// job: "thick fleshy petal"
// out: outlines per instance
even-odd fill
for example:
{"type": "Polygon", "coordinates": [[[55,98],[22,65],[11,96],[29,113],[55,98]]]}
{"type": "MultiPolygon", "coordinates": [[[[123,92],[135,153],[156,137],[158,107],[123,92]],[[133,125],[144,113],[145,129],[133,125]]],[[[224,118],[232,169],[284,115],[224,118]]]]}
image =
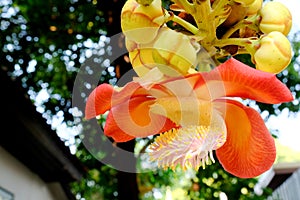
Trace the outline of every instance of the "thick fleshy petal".
{"type": "MultiPolygon", "coordinates": [[[[206,85],[209,89],[209,91],[214,99],[225,96],[246,98],[258,101],[260,102],[274,104],[292,101],[293,97],[291,93],[287,87],[281,82],[277,79],[275,75],[252,68],[233,58],[231,58],[208,73],[202,75],[206,81],[206,85]],[[225,88],[223,95],[222,92],[222,88],[225,88]]],[[[197,89],[201,92],[201,87],[197,89]]]]}
{"type": "Polygon", "coordinates": [[[102,84],[95,88],[89,96],[86,103],[85,112],[85,117],[86,119],[90,119],[97,116],[98,115],[103,114],[108,110],[111,108],[111,99],[114,91],[112,86],[108,84],[102,84]]]}
{"type": "Polygon", "coordinates": [[[145,137],[163,132],[178,126],[165,117],[161,115],[156,114],[149,112],[150,105],[154,104],[154,100],[155,99],[143,96],[139,96],[130,99],[130,100],[122,103],[113,107],[110,112],[109,117],[106,122],[104,129],[106,135],[113,138],[119,142],[123,140],[123,138],[128,139],[128,137],[125,137],[124,134],[128,136],[137,137],[145,137]]]}
{"type": "MultiPolygon", "coordinates": [[[[227,128],[227,139],[224,145],[216,151],[218,159],[226,171],[238,177],[247,178],[256,177],[271,168],[276,156],[276,150],[274,140],[268,130],[258,112],[253,109],[233,100],[227,100],[226,103],[226,113],[222,113],[225,115],[225,121],[227,128]]],[[[216,108],[220,106],[224,107],[225,100],[215,102],[216,108]]]]}
{"type": "Polygon", "coordinates": [[[89,96],[86,103],[85,112],[85,117],[86,119],[90,119],[97,116],[98,115],[103,114],[114,106],[126,101],[127,101],[131,98],[139,96],[147,96],[148,94],[146,90],[138,83],[134,82],[130,82],[118,91],[118,90],[113,88],[111,85],[104,83],[95,88],[89,96]]]}
{"type": "MultiPolygon", "coordinates": [[[[252,68],[233,58],[231,58],[213,70],[209,72],[198,73],[166,80],[154,86],[160,85],[163,90],[168,91],[163,94],[167,94],[178,97],[184,97],[193,95],[203,100],[213,100],[222,97],[238,97],[252,99],[260,102],[274,104],[286,102],[293,100],[293,96],[287,87],[277,79],[275,75],[252,68]]],[[[157,96],[158,99],[163,96],[157,96]]],[[[148,93],[152,93],[151,89],[148,93]]]]}
{"type": "Polygon", "coordinates": [[[211,122],[212,115],[213,111],[212,103],[209,101],[199,101],[196,97],[190,96],[192,97],[172,97],[160,98],[156,100],[154,104],[150,107],[151,112],[165,116],[170,119],[174,122],[181,125],[181,126],[185,126],[194,125],[194,126],[199,125],[209,126],[211,122]]]}
{"type": "Polygon", "coordinates": [[[126,142],[135,138],[136,137],[127,134],[119,128],[118,124],[115,120],[113,116],[112,112],[110,112],[107,117],[105,124],[104,131],[105,135],[109,137],[112,137],[115,142],[126,142]]]}

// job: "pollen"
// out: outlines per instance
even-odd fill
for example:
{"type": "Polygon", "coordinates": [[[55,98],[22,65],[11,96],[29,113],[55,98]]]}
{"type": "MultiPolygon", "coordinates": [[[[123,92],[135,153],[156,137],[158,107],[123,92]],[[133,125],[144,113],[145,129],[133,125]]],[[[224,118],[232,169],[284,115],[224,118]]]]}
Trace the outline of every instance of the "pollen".
{"type": "Polygon", "coordinates": [[[150,153],[149,153],[151,161],[157,161],[158,167],[162,167],[164,169],[170,168],[174,170],[178,165],[184,170],[188,168],[192,168],[198,170],[201,166],[205,170],[205,166],[215,162],[213,155],[213,151],[221,147],[225,143],[226,139],[226,127],[224,122],[222,118],[222,122],[220,125],[220,120],[212,125],[208,126],[189,126],[177,129],[172,129],[164,133],[157,137],[154,142],[149,146],[150,153]]]}

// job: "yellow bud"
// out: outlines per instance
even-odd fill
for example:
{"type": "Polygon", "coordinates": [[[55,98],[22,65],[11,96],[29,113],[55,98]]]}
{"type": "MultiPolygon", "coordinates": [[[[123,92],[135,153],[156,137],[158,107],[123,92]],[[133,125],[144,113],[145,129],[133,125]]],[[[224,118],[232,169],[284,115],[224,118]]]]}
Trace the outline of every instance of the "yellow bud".
{"type": "Polygon", "coordinates": [[[257,14],[257,13],[262,7],[263,0],[255,0],[253,3],[248,6],[248,10],[247,11],[246,16],[249,16],[257,14]]]}
{"type": "Polygon", "coordinates": [[[155,61],[154,61],[152,56],[153,46],[153,41],[152,43],[144,44],[138,44],[133,41],[126,38],[126,46],[129,53],[130,62],[131,62],[133,68],[139,77],[141,77],[148,73],[151,69],[155,67],[155,61]]]}
{"type": "Polygon", "coordinates": [[[198,48],[201,48],[193,45],[190,38],[182,33],[173,30],[168,28],[161,28],[153,46],[154,48],[152,53],[154,61],[158,64],[157,66],[162,73],[169,76],[173,76],[186,75],[190,69],[195,65],[196,61],[198,48]]]}
{"type": "Polygon", "coordinates": [[[121,27],[123,32],[125,36],[134,41],[138,43],[148,43],[154,40],[160,27],[164,22],[164,14],[161,3],[161,0],[154,0],[150,5],[146,6],[142,5],[138,3],[134,0],[128,0],[124,5],[121,12],[121,27]]]}
{"type": "Polygon", "coordinates": [[[178,76],[185,75],[191,72],[192,67],[196,64],[197,52],[200,47],[197,47],[196,42],[195,47],[192,43],[189,37],[182,33],[178,32],[165,27],[160,29],[156,38],[154,41],[146,44],[138,44],[131,40],[126,37],[126,48],[128,49],[130,61],[135,71],[140,77],[144,76],[151,70],[156,67],[166,76],[178,76]]]}
{"type": "Polygon", "coordinates": [[[262,37],[260,41],[260,46],[257,50],[254,55],[254,63],[256,64],[256,68],[259,70],[276,74],[279,73],[285,69],[291,61],[292,56],[291,45],[287,37],[280,32],[276,31],[274,31],[262,37]]]}
{"type": "Polygon", "coordinates": [[[256,0],[235,0],[233,1],[241,4],[245,6],[248,6],[254,2],[256,0]]]}
{"type": "Polygon", "coordinates": [[[269,33],[273,31],[278,31],[286,35],[288,34],[291,28],[292,24],[292,17],[290,12],[287,7],[285,7],[282,3],[278,2],[274,2],[272,1],[265,4],[260,11],[260,14],[262,18],[260,23],[259,26],[260,30],[264,33],[269,33]]]}

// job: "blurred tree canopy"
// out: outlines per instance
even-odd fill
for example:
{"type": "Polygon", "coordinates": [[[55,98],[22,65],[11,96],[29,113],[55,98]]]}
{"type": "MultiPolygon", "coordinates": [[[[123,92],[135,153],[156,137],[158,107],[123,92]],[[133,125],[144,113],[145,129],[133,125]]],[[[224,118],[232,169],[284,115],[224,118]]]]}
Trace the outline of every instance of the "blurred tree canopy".
{"type": "MultiPolygon", "coordinates": [[[[95,62],[102,70],[101,80],[99,76],[98,84],[105,82],[115,84],[124,73],[130,69],[130,65],[126,59],[126,55],[122,56],[111,63],[107,61],[114,52],[108,38],[121,32],[120,23],[120,13],[125,0],[41,0],[1,0],[0,5],[0,18],[1,22],[0,45],[2,52],[0,56],[1,64],[1,73],[5,73],[20,83],[20,87],[26,88],[33,102],[38,104],[38,109],[47,120],[50,125],[56,116],[69,127],[79,126],[82,122],[82,113],[72,107],[72,94],[75,80],[80,68],[96,51],[102,60],[95,62]],[[44,96],[40,102],[34,102],[43,92],[44,96]]],[[[136,174],[120,172],[101,163],[82,145],[80,134],[75,136],[74,142],[65,140],[67,145],[76,145],[76,155],[87,167],[86,177],[79,183],[73,183],[72,188],[77,199],[164,199],[168,192],[173,191],[174,199],[219,199],[221,192],[225,192],[229,199],[264,199],[271,192],[267,190],[260,196],[256,195],[253,189],[257,179],[238,179],[225,172],[218,162],[196,173],[187,174],[181,171],[158,171],[136,174]]],[[[262,112],[267,112],[266,119],[272,114],[279,114],[281,110],[286,108],[293,112],[298,112],[300,95],[299,57],[300,43],[296,34],[290,38],[293,42],[294,55],[290,66],[284,71],[277,75],[279,79],[289,87],[295,97],[293,102],[278,105],[256,104],[250,101],[245,103],[255,106],[262,112]]],[[[82,99],[86,98],[95,85],[85,85],[85,88],[75,88],[81,91],[82,99]]],[[[137,144],[133,141],[119,146],[133,152],[137,144]]],[[[120,34],[120,43],[114,46],[124,50],[123,39],[120,34]]],[[[237,58],[249,64],[249,58],[244,56],[237,58]]],[[[88,66],[85,66],[85,73],[93,73],[88,66]]],[[[139,166],[140,159],[138,158],[135,163],[139,166]]],[[[149,143],[146,138],[143,144],[149,143]]],[[[166,6],[169,1],[165,1],[166,6]]]]}

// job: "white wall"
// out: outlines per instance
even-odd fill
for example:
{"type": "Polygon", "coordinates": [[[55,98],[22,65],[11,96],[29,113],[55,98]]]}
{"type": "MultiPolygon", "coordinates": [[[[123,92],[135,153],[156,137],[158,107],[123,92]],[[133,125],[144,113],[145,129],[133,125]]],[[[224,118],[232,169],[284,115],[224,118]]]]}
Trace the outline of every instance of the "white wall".
{"type": "MultiPolygon", "coordinates": [[[[52,194],[49,186],[41,179],[24,165],[16,159],[4,149],[0,145],[0,187],[5,189],[14,194],[14,200],[57,200],[57,194],[52,194]]],[[[60,190],[56,192],[61,192],[60,190]]],[[[63,197],[59,199],[64,199],[63,197]]]]}

